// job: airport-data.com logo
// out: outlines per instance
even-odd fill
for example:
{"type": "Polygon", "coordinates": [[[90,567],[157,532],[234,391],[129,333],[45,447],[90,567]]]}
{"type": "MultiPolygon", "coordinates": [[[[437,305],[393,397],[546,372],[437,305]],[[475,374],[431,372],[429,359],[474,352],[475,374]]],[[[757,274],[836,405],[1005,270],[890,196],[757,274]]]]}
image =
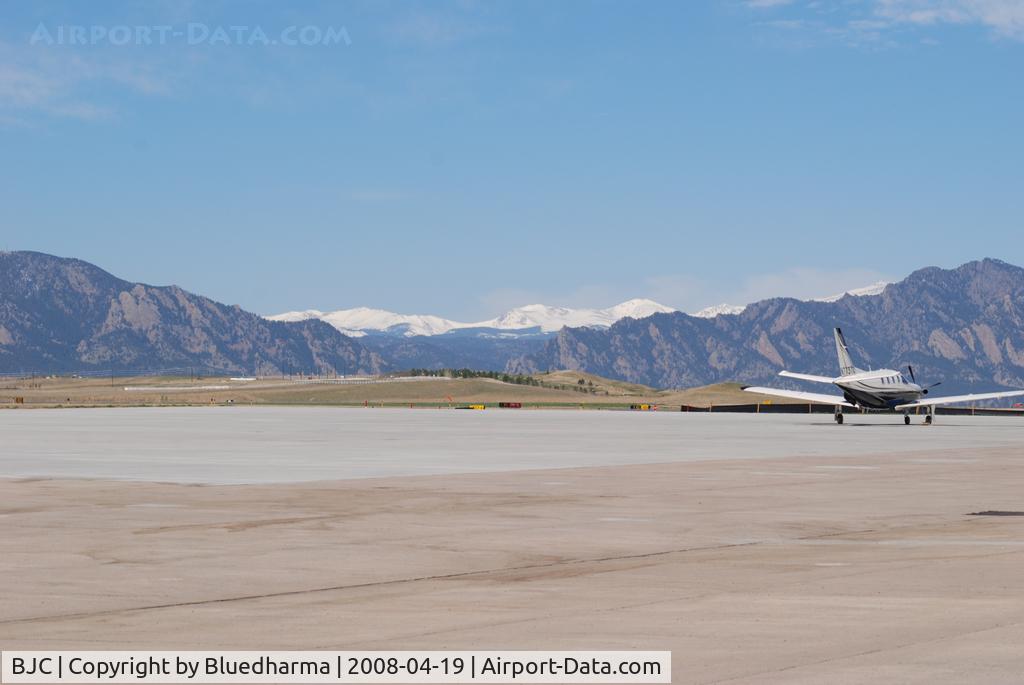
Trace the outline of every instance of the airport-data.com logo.
{"type": "Polygon", "coordinates": [[[90,46],[100,45],[121,46],[175,45],[206,46],[317,46],[351,45],[351,40],[345,26],[291,25],[278,30],[267,30],[258,25],[217,25],[195,22],[182,25],[47,25],[40,22],[29,38],[29,44],[34,45],[90,46]]]}

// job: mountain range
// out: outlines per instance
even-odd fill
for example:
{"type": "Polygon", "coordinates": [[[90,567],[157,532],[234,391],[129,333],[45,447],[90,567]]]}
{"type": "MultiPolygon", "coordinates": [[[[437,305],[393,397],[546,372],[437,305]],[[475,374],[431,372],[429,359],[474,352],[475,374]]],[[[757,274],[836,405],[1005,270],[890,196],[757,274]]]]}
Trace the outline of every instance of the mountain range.
{"type": "MultiPolygon", "coordinates": [[[[648,299],[633,299],[605,309],[575,309],[536,304],[513,309],[493,319],[472,323],[462,323],[431,315],[405,315],[378,309],[361,308],[341,310],[326,313],[315,310],[296,311],[267,317],[279,321],[300,321],[314,318],[329,323],[343,333],[358,338],[362,344],[396,369],[419,368],[468,368],[497,371],[519,368],[519,359],[536,359],[545,342],[564,329],[586,328],[592,330],[604,330],[621,321],[645,319],[655,314],[680,314],[677,310],[648,299]]],[[[702,310],[692,316],[700,318],[713,318],[720,315],[741,313],[746,306],[721,305],[702,310]]],[[[822,298],[817,301],[834,301],[847,294],[858,296],[880,292],[887,283],[881,283],[822,298]]],[[[522,368],[531,368],[537,364],[528,364],[522,368]]]]}
{"type": "Polygon", "coordinates": [[[918,270],[900,282],[887,284],[876,294],[846,295],[834,300],[802,301],[790,298],[773,298],[747,305],[741,313],[702,318],[677,312],[653,315],[643,320],[623,320],[604,330],[566,328],[545,343],[542,349],[510,361],[509,372],[533,372],[554,369],[574,369],[658,387],[682,387],[729,381],[801,387],[800,382],[777,378],[778,370],[787,369],[822,375],[838,374],[831,329],[840,325],[861,368],[902,368],[911,363],[919,380],[944,383],[944,393],[984,388],[1024,387],[1024,269],[992,258],[947,270],[933,267],[918,270]]]}
{"type": "MultiPolygon", "coordinates": [[[[289,312],[267,316],[269,320],[290,322],[317,319],[327,322],[344,334],[355,337],[378,334],[399,335],[407,337],[441,335],[457,330],[471,330],[480,335],[492,334],[507,337],[553,333],[567,327],[606,328],[625,318],[642,319],[657,313],[669,313],[679,311],[649,299],[632,299],[606,309],[556,307],[542,304],[530,304],[510,310],[495,318],[473,323],[458,322],[433,315],[406,315],[380,309],[362,307],[324,312],[315,309],[289,312]]],[[[868,286],[813,300],[832,303],[846,295],[860,296],[878,294],[889,284],[885,280],[868,286]]],[[[691,315],[701,318],[712,318],[721,314],[741,314],[747,305],[720,304],[702,309],[691,315]]]]}
{"type": "Polygon", "coordinates": [[[224,305],[174,286],[154,286],[124,281],[89,263],[79,260],[23,251],[0,253],[0,372],[36,371],[45,373],[90,370],[132,370],[198,367],[206,372],[279,374],[302,370],[337,373],[378,372],[386,366],[377,355],[322,321],[273,322],[235,306],[224,305]]]}
{"type": "Polygon", "coordinates": [[[291,313],[270,319],[170,286],[126,282],[87,262],[32,252],[0,252],[0,373],[163,369],[189,366],[227,373],[374,373],[412,368],[464,367],[515,372],[573,369],[658,387],[685,387],[724,381],[800,385],[776,376],[784,368],[825,375],[837,372],[830,328],[842,325],[858,364],[864,368],[913,366],[922,382],[943,381],[948,391],[1024,386],[1024,269],[993,259],[970,262],[954,269],[924,268],[895,283],[883,283],[815,301],[774,298],[752,303],[737,311],[695,317],[646,300],[634,300],[607,309],[573,310],[531,305],[484,322],[464,324],[435,317],[406,317],[371,310],[343,310],[344,316],[314,312],[291,313]]]}
{"type": "Polygon", "coordinates": [[[362,307],[325,313],[317,310],[294,311],[266,317],[275,321],[301,321],[315,318],[327,322],[348,336],[361,337],[369,334],[382,333],[409,337],[441,335],[456,330],[472,329],[480,333],[490,332],[495,335],[532,335],[538,333],[553,333],[567,326],[607,327],[624,318],[643,318],[656,313],[668,313],[676,310],[648,299],[633,299],[605,309],[575,309],[538,304],[533,304],[513,309],[493,319],[472,323],[459,322],[432,315],[404,315],[384,310],[362,307]]]}
{"type": "MultiPolygon", "coordinates": [[[[826,302],[834,302],[848,295],[855,296],[876,295],[881,293],[889,283],[888,281],[879,281],[870,285],[823,297],[815,298],[809,301],[826,302]]],[[[692,315],[699,318],[712,318],[725,314],[739,315],[746,309],[747,305],[720,304],[707,307],[696,312],[692,315]]]]}

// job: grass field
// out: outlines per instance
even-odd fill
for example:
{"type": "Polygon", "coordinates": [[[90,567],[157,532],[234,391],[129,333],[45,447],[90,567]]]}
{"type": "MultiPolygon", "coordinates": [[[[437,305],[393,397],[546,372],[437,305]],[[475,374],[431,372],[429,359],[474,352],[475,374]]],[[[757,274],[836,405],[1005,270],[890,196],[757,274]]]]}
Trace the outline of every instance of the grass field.
{"type": "Polygon", "coordinates": [[[259,405],[300,405],[442,407],[475,404],[495,405],[500,402],[520,402],[526,407],[580,407],[609,408],[640,404],[658,405],[666,409],[684,404],[702,406],[779,400],[742,392],[739,384],[720,384],[690,389],[665,391],[577,372],[562,371],[535,375],[541,386],[511,384],[485,378],[461,379],[429,379],[346,385],[284,379],[261,379],[253,381],[233,381],[228,378],[150,377],[79,378],[61,377],[0,380],[0,407],[169,406],[242,404],[259,405]]]}

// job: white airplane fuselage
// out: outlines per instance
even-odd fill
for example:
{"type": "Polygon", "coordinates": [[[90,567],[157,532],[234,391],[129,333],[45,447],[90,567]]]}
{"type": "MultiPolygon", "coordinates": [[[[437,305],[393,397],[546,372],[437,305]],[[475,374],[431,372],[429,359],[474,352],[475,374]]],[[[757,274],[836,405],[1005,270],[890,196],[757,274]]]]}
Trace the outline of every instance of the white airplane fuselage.
{"type": "Polygon", "coordinates": [[[845,399],[852,404],[869,409],[892,410],[896,407],[917,401],[927,394],[927,390],[916,383],[907,380],[899,370],[881,369],[844,376],[833,380],[833,384],[842,390],[845,399]]]}

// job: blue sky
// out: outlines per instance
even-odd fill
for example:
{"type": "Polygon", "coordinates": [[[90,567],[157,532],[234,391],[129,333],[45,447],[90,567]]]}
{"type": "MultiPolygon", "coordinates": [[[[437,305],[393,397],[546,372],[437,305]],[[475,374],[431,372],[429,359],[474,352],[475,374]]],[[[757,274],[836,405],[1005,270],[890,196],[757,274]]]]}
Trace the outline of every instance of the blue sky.
{"type": "Polygon", "coordinates": [[[13,3],[0,4],[0,249],[31,249],[89,260],[126,279],[184,287],[259,312],[368,306],[474,320],[529,301],[571,306],[606,306],[631,297],[649,297],[685,310],[776,295],[826,295],[929,265],[950,266],[987,255],[1024,265],[1024,92],[1024,5],[1016,0],[697,0],[684,2],[581,2],[13,3]],[[70,44],[75,26],[89,39],[70,44]]]}

